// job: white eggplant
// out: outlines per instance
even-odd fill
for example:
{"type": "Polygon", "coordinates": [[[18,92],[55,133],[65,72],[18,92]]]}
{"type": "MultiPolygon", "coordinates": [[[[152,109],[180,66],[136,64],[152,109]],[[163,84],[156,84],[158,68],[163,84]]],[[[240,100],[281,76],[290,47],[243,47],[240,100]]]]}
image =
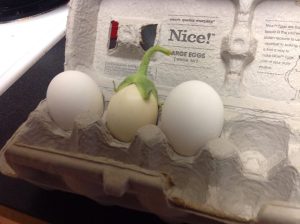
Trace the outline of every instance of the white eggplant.
{"type": "Polygon", "coordinates": [[[142,127],[148,124],[156,124],[158,113],[158,99],[156,87],[152,81],[147,78],[147,72],[151,56],[158,51],[168,55],[172,52],[159,46],[154,46],[145,53],[138,71],[134,74],[129,76],[115,89],[116,93],[110,100],[107,111],[107,126],[113,136],[117,139],[124,142],[129,142],[133,140],[137,130],[142,127]]]}

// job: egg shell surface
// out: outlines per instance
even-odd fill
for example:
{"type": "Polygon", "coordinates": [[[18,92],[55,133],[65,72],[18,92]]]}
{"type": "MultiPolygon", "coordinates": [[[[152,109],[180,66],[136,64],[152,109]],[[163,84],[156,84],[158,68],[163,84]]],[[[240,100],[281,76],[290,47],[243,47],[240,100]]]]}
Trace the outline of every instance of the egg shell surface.
{"type": "Polygon", "coordinates": [[[83,114],[88,114],[92,116],[96,115],[100,118],[103,113],[104,108],[103,101],[103,97],[102,93],[100,89],[91,77],[84,73],[77,71],[65,71],[55,76],[50,83],[47,90],[47,104],[50,115],[55,122],[60,127],[65,130],[71,130],[73,127],[75,119],[79,116],[83,114]]]}
{"type": "Polygon", "coordinates": [[[167,137],[169,142],[177,153],[184,156],[192,156],[198,153],[205,144],[210,140],[218,137],[222,131],[224,116],[224,110],[222,101],[219,95],[212,87],[205,83],[197,80],[192,80],[180,84],[171,91],[165,100],[162,111],[160,127],[167,137]]]}

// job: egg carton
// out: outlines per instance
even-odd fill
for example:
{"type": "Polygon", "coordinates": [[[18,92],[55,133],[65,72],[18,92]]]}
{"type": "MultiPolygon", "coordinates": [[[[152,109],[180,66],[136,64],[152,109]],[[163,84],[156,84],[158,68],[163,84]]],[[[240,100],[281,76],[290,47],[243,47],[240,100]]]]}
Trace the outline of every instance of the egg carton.
{"type": "Polygon", "coordinates": [[[286,152],[281,151],[283,145],[279,145],[274,153],[266,148],[260,153],[256,148],[260,145],[253,145],[254,153],[248,156],[249,150],[243,152],[243,147],[237,148],[240,143],[239,138],[249,131],[262,136],[275,135],[278,139],[277,144],[284,144],[289,133],[284,125],[275,121],[253,121],[251,117],[236,118],[226,122],[223,137],[210,141],[199,154],[192,157],[183,157],[174,152],[167,139],[158,126],[150,125],[140,128],[134,141],[130,144],[125,144],[113,138],[106,127],[105,122],[105,116],[86,127],[85,120],[78,119],[72,132],[63,131],[52,120],[48,112],[47,104],[44,100],[18,130],[2,150],[1,170],[6,174],[24,179],[47,189],[57,189],[80,194],[86,196],[103,204],[115,204],[131,208],[153,212],[169,222],[181,222],[198,223],[205,217],[229,223],[273,223],[274,219],[279,223],[297,223],[299,208],[294,203],[286,204],[282,202],[290,202],[299,200],[299,189],[296,184],[300,181],[299,174],[295,168],[289,164],[286,152]],[[258,131],[256,127],[260,122],[264,122],[264,126],[258,131]],[[259,166],[260,175],[257,175],[255,164],[259,166]],[[281,135],[286,130],[286,136],[281,135]]]}
{"type": "Polygon", "coordinates": [[[4,174],[24,179],[47,189],[58,189],[84,195],[103,204],[113,204],[151,212],[170,222],[200,223],[205,218],[218,220],[227,223],[299,223],[300,195],[299,178],[300,144],[300,107],[297,84],[300,41],[299,36],[299,1],[228,0],[198,1],[186,0],[182,1],[134,0],[121,1],[115,0],[90,0],[84,1],[72,0],[70,4],[70,11],[68,19],[65,70],[77,70],[87,73],[99,84],[108,102],[113,92],[112,81],[119,82],[127,75],[135,72],[144,50],[155,43],[173,50],[172,57],[156,56],[150,67],[149,76],[157,85],[160,99],[164,99],[172,87],[186,80],[197,79],[208,83],[221,95],[225,109],[225,124],[220,138],[212,140],[195,156],[187,157],[179,155],[174,151],[159,126],[150,125],[140,128],[132,144],[120,142],[113,138],[105,126],[105,115],[99,120],[93,116],[77,119],[71,132],[63,131],[51,119],[48,113],[47,102],[43,101],[7,143],[1,152],[0,170],[4,174]],[[92,125],[86,126],[86,118],[92,125]]]}

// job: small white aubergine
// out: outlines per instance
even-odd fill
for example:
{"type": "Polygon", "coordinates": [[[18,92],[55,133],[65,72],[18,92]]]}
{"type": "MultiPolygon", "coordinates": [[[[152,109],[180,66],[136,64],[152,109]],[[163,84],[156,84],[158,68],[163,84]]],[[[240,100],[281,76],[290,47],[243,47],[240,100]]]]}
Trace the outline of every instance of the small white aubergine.
{"type": "Polygon", "coordinates": [[[169,142],[177,153],[184,156],[192,156],[198,153],[205,144],[210,140],[218,137],[221,133],[223,126],[224,114],[223,116],[224,110],[222,100],[214,89],[206,83],[197,80],[193,80],[182,83],[176,87],[170,92],[165,101],[162,109],[162,113],[160,127],[167,137],[169,142]]]}
{"type": "Polygon", "coordinates": [[[88,114],[100,118],[103,113],[104,108],[103,101],[103,96],[101,91],[93,79],[84,73],[78,71],[74,71],[70,70],[61,73],[55,76],[50,83],[47,90],[47,104],[50,115],[55,122],[60,127],[65,130],[72,130],[75,119],[79,116],[83,114],[88,114]]]}
{"type": "Polygon", "coordinates": [[[135,74],[129,76],[115,89],[116,93],[112,97],[109,103],[107,111],[107,126],[113,136],[117,139],[124,142],[129,142],[133,140],[138,129],[149,124],[156,124],[158,113],[158,100],[157,91],[152,81],[147,78],[147,72],[149,63],[152,55],[158,51],[168,55],[172,52],[159,46],[154,46],[146,51],[139,68],[135,74]]]}

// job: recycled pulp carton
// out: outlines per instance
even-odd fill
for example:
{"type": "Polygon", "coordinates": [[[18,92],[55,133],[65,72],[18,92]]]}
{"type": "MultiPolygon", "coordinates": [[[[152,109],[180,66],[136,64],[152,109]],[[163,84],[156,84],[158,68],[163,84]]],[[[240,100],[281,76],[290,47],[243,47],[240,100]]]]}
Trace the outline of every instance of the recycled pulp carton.
{"type": "Polygon", "coordinates": [[[88,0],[84,1],[72,0],[70,4],[70,11],[68,19],[65,70],[81,70],[89,75],[101,86],[107,102],[113,92],[112,80],[119,82],[127,75],[135,71],[145,50],[156,43],[174,51],[171,57],[156,56],[150,66],[149,76],[158,85],[159,97],[164,100],[171,88],[182,82],[193,79],[201,80],[213,86],[222,97],[225,108],[225,123],[221,137],[210,141],[197,156],[183,157],[175,153],[159,126],[150,125],[139,129],[135,140],[130,144],[119,142],[111,136],[105,125],[105,116],[87,127],[78,119],[72,132],[66,132],[58,128],[48,115],[47,102],[43,101],[11,138],[1,152],[1,173],[27,180],[45,188],[64,190],[84,195],[103,204],[112,204],[149,211],[170,222],[200,223],[203,217],[230,223],[299,223],[300,217],[299,171],[300,151],[300,105],[299,101],[300,77],[300,4],[294,0],[277,1],[251,0],[181,0],[125,0],[88,0]]]}

